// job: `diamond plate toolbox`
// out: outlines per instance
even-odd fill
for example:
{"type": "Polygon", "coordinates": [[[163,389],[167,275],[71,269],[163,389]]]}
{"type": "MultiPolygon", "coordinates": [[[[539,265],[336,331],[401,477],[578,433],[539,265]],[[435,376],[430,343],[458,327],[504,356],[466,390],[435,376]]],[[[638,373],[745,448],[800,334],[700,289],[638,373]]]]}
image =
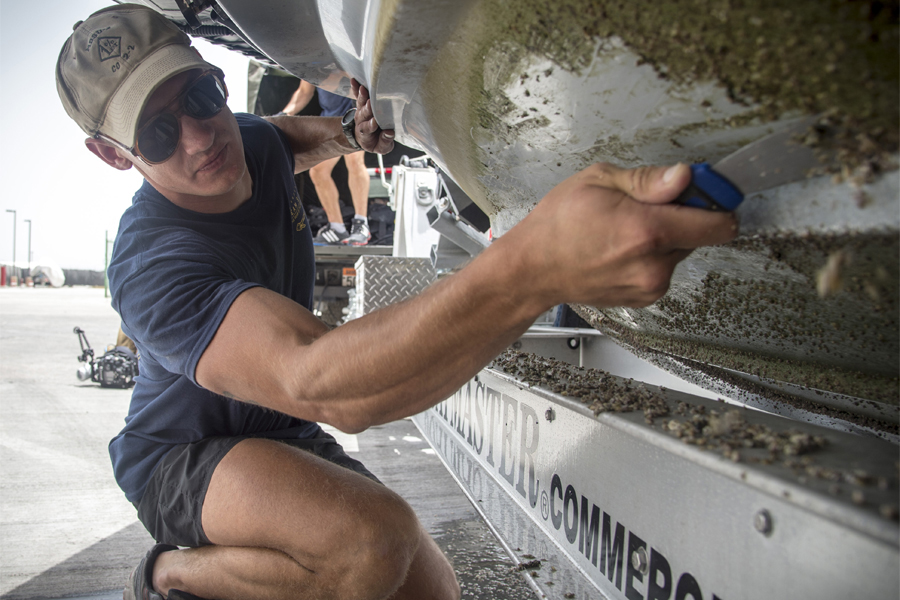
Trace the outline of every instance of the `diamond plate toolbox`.
{"type": "Polygon", "coordinates": [[[357,304],[361,316],[377,309],[396,303],[420,293],[435,281],[436,276],[430,260],[426,258],[412,258],[373,256],[361,256],[355,265],[357,274],[356,282],[357,304]]]}

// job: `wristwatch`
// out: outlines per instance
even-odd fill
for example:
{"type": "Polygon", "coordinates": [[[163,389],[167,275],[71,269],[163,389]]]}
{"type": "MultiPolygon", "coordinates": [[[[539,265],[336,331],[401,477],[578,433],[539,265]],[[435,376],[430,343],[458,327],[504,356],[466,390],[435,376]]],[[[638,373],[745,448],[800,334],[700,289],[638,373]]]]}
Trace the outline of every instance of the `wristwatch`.
{"type": "Polygon", "coordinates": [[[355,133],[355,116],[357,109],[355,108],[350,108],[343,116],[341,120],[341,124],[343,132],[351,147],[358,151],[363,149],[356,140],[355,133]]]}

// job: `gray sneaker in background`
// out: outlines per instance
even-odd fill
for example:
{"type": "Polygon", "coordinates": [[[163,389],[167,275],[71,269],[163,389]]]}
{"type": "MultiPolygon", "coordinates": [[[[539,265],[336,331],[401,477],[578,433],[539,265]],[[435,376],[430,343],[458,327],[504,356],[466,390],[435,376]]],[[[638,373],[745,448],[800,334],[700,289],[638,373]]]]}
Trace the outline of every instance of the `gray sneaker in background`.
{"type": "Polygon", "coordinates": [[[320,229],[313,240],[314,245],[318,245],[322,246],[327,245],[339,245],[345,242],[350,236],[346,231],[342,232],[335,231],[329,223],[320,229]]]}
{"type": "Polygon", "coordinates": [[[351,231],[349,235],[342,243],[346,245],[359,246],[367,245],[371,237],[370,230],[365,220],[355,218],[352,220],[351,231]]]}

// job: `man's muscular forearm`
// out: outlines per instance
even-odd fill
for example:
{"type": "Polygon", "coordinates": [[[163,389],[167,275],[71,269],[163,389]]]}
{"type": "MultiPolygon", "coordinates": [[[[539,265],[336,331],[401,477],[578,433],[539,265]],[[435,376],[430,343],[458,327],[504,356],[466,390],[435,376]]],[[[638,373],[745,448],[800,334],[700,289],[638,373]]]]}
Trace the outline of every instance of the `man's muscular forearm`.
{"type": "Polygon", "coordinates": [[[499,245],[485,251],[483,257],[464,271],[442,281],[412,300],[378,311],[340,327],[316,341],[311,348],[298,352],[298,359],[304,366],[296,372],[295,390],[312,380],[318,384],[303,392],[304,400],[322,411],[322,420],[351,431],[360,431],[370,426],[417,414],[447,397],[523,333],[550,304],[521,293],[520,281],[527,280],[527,272],[513,265],[508,251],[499,245]]]}
{"type": "MultiPolygon", "coordinates": [[[[343,133],[340,117],[294,117],[283,116],[265,118],[285,132],[290,144],[295,160],[295,173],[303,172],[325,160],[359,151],[350,144],[343,133]]],[[[357,111],[355,117],[355,137],[357,142],[365,151],[385,154],[393,148],[394,130],[382,130],[374,118],[374,112],[367,88],[352,80],[352,92],[357,101],[357,111]]]]}

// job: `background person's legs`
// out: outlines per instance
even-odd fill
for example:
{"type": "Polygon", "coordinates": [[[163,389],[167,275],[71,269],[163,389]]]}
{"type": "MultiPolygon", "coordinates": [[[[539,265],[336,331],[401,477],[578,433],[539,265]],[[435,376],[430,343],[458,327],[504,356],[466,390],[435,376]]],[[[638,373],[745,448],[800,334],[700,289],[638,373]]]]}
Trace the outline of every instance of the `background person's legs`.
{"type": "Polygon", "coordinates": [[[318,164],[309,170],[310,177],[315,187],[317,195],[330,223],[335,224],[339,223],[343,225],[343,219],[340,208],[339,201],[339,192],[332,178],[331,174],[340,157],[334,157],[318,164]]]}
{"type": "Polygon", "coordinates": [[[458,600],[459,590],[452,567],[418,522],[412,510],[399,496],[368,478],[306,452],[275,441],[249,438],[236,445],[222,460],[214,471],[203,505],[202,523],[206,536],[217,545],[165,553],[159,556],[154,571],[154,586],[164,594],[172,587],[206,598],[221,600],[329,598],[339,599],[404,600],[418,598],[458,600]]]}
{"type": "Polygon", "coordinates": [[[350,189],[355,212],[349,238],[342,243],[353,245],[366,245],[371,238],[367,218],[369,183],[369,179],[364,160],[364,152],[357,152],[343,156],[348,172],[348,185],[350,189]]]}
{"type": "Polygon", "coordinates": [[[367,217],[369,185],[370,179],[364,161],[365,153],[361,151],[343,156],[348,172],[348,186],[350,190],[354,209],[357,216],[367,217]]]}
{"type": "Polygon", "coordinates": [[[316,233],[313,243],[325,245],[334,245],[342,243],[350,236],[346,228],[340,208],[339,199],[339,193],[331,174],[340,157],[336,157],[324,161],[311,168],[309,172],[312,181],[321,204],[326,213],[329,222],[316,233]]]}

